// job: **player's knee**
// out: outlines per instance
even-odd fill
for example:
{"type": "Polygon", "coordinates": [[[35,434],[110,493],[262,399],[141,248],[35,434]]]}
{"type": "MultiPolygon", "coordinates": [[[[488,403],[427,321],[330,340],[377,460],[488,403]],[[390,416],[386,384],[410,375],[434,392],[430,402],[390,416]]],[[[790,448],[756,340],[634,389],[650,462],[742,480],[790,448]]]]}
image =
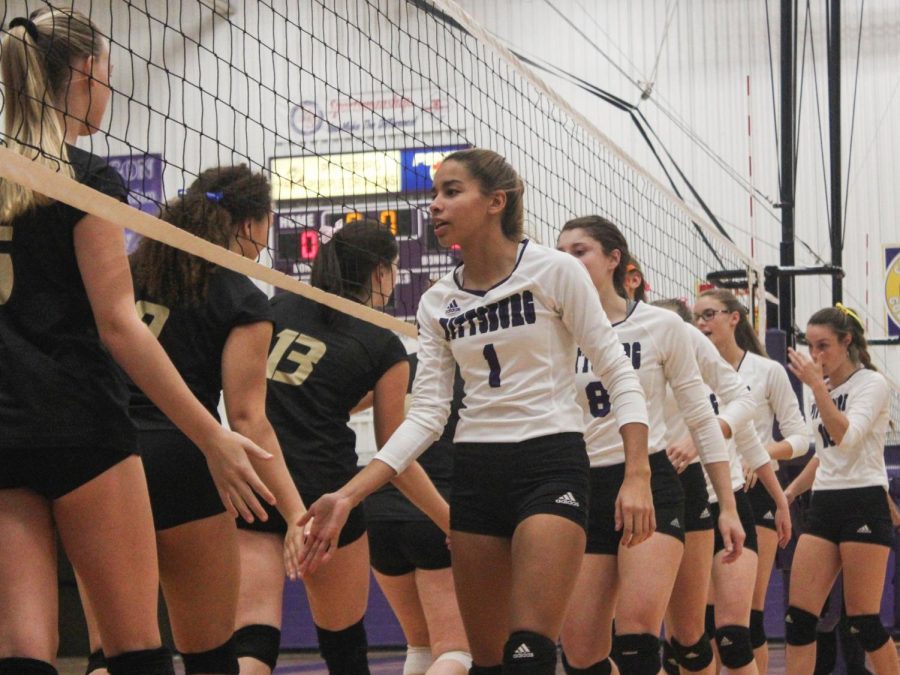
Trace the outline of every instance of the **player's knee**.
{"type": "Polygon", "coordinates": [[[241,658],[254,658],[274,670],[279,654],[281,631],[276,627],[258,624],[252,624],[240,628],[234,633],[236,657],[241,658]]]}
{"type": "Polygon", "coordinates": [[[691,645],[683,645],[673,638],[672,645],[676,660],[678,665],[690,672],[698,672],[707,668],[712,662],[714,657],[710,639],[708,634],[704,633],[697,642],[691,645]]]}
{"type": "Polygon", "coordinates": [[[585,668],[576,668],[569,663],[563,650],[562,659],[564,670],[567,675],[609,675],[612,671],[612,667],[610,659],[606,658],[585,668]]]}
{"type": "Polygon", "coordinates": [[[889,635],[882,624],[879,615],[875,614],[863,615],[847,616],[850,634],[854,636],[866,652],[873,652],[881,648],[889,639],[889,635]]]}
{"type": "Polygon", "coordinates": [[[126,652],[113,656],[107,656],[107,669],[111,675],[131,675],[136,672],[145,675],[174,675],[174,670],[171,655],[165,647],[155,649],[126,652]]]}
{"type": "Polygon", "coordinates": [[[97,649],[89,655],[85,673],[85,675],[88,675],[97,670],[107,669],[107,664],[103,649],[97,649]]]}
{"type": "Polygon", "coordinates": [[[765,630],[764,619],[764,612],[761,610],[751,610],[750,621],[751,644],[754,650],[764,646],[767,642],[767,638],[765,630]]]}
{"type": "Polygon", "coordinates": [[[662,642],[662,668],[667,675],[677,675],[680,673],[677,659],[671,643],[668,639],[662,642]]]}
{"type": "Polygon", "coordinates": [[[615,635],[613,641],[613,652],[612,657],[621,672],[637,675],[656,675],[661,667],[659,638],[655,635],[647,633],[639,634],[625,634],[615,635]]]}
{"type": "Polygon", "coordinates": [[[211,674],[235,675],[239,673],[239,667],[237,658],[235,637],[234,636],[218,647],[202,652],[181,654],[185,668],[186,675],[191,675],[196,673],[211,674]]]}
{"type": "Polygon", "coordinates": [[[528,675],[551,675],[555,673],[557,658],[557,647],[555,642],[547,637],[531,631],[517,631],[511,634],[504,647],[503,664],[503,674],[528,675]]]}
{"type": "Polygon", "coordinates": [[[367,646],[367,638],[362,618],[357,623],[337,631],[332,631],[316,626],[321,656],[328,666],[329,672],[340,673],[344,675],[368,675],[367,646]]]}
{"type": "Polygon", "coordinates": [[[752,662],[754,657],[749,627],[734,625],[720,627],[716,631],[716,641],[721,661],[724,666],[731,669],[741,668],[752,662]]]}
{"type": "Polygon", "coordinates": [[[11,657],[9,658],[0,658],[0,675],[58,675],[57,669],[49,663],[31,658],[11,657]]]}
{"type": "Polygon", "coordinates": [[[788,645],[797,646],[803,646],[811,644],[816,641],[816,630],[818,622],[818,616],[800,608],[793,606],[789,606],[785,618],[785,639],[788,645]]]}
{"type": "Polygon", "coordinates": [[[472,667],[472,656],[467,652],[459,650],[452,650],[439,654],[434,660],[435,663],[444,662],[455,662],[460,664],[468,670],[472,667]]]}
{"type": "Polygon", "coordinates": [[[404,663],[403,675],[424,675],[431,666],[433,662],[430,646],[413,646],[407,645],[406,656],[404,663]]]}

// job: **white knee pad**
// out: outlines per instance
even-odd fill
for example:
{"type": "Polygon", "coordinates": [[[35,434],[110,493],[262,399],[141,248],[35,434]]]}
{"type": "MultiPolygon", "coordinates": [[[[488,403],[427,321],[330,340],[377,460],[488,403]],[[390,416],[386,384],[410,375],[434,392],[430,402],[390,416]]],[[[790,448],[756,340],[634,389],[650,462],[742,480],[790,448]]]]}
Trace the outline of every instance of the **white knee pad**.
{"type": "Polygon", "coordinates": [[[403,671],[403,675],[424,675],[433,663],[430,646],[408,646],[403,671]]]}
{"type": "Polygon", "coordinates": [[[455,661],[463,665],[467,670],[471,668],[472,664],[472,659],[471,654],[461,651],[450,651],[440,654],[435,661],[455,661]]]}

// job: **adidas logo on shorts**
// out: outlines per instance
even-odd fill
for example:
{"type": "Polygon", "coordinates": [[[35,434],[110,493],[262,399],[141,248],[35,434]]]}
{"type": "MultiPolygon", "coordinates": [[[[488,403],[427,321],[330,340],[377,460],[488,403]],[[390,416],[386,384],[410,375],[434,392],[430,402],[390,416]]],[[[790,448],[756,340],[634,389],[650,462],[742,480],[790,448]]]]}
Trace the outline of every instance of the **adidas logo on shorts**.
{"type": "Polygon", "coordinates": [[[567,492],[559,497],[555,500],[556,503],[575,507],[579,507],[581,503],[579,503],[571,492],[567,492]]]}
{"type": "Polygon", "coordinates": [[[851,626],[850,629],[850,633],[854,635],[859,634],[860,632],[860,630],[855,626],[851,626]]]}
{"type": "Polygon", "coordinates": [[[730,646],[734,643],[726,636],[721,639],[721,640],[719,644],[720,647],[725,647],[730,646]]]}
{"type": "Polygon", "coordinates": [[[534,658],[533,652],[529,649],[525,643],[521,643],[514,651],[512,657],[514,659],[534,658]]]}
{"type": "Polygon", "coordinates": [[[712,516],[708,507],[705,508],[704,508],[699,517],[702,518],[708,518],[712,516]]]}
{"type": "Polygon", "coordinates": [[[670,525],[674,527],[679,528],[681,527],[680,522],[678,518],[674,518],[670,523],[670,525]]]}
{"type": "Polygon", "coordinates": [[[857,530],[857,533],[864,534],[871,534],[872,532],[868,525],[865,524],[857,530]]]}
{"type": "Polygon", "coordinates": [[[460,308],[455,300],[451,300],[446,309],[446,314],[451,315],[455,314],[461,311],[460,308]]]}
{"type": "Polygon", "coordinates": [[[764,520],[774,520],[774,516],[771,510],[766,512],[766,513],[763,517],[764,520]]]}

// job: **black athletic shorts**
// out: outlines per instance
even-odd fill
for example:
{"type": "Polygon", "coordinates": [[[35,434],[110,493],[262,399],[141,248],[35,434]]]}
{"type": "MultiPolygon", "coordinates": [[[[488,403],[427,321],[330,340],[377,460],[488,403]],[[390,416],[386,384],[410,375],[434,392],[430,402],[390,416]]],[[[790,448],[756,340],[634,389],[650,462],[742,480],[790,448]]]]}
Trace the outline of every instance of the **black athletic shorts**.
{"type": "Polygon", "coordinates": [[[701,463],[696,462],[688,465],[682,473],[678,474],[685,494],[685,532],[706,531],[714,529],[715,525],[711,512],[706,481],[701,463]]]}
{"type": "Polygon", "coordinates": [[[139,443],[149,490],[155,528],[159,531],[220,514],[226,511],[210,473],[205,457],[199,448],[181,432],[174,430],[144,430],[139,433],[139,443]]]}
{"type": "Polygon", "coordinates": [[[755,485],[746,493],[750,502],[754,515],[754,520],[757,527],[763,527],[775,531],[776,527],[775,521],[776,505],[774,500],[763,485],[761,481],[757,481],[755,485]]]}
{"type": "Polygon", "coordinates": [[[108,448],[99,445],[95,447],[29,447],[0,449],[0,489],[29,489],[49,500],[57,499],[78,488],[134,454],[133,451],[108,448]]]}
{"type": "MultiPolygon", "coordinates": [[[[744,548],[758,553],[758,543],[752,507],[746,493],[742,487],[734,493],[739,520],[745,532],[744,548]]],[[[724,542],[718,524],[720,510],[718,502],[712,502],[711,509],[714,524],[714,555],[725,549],[724,542]]]]}
{"type": "Polygon", "coordinates": [[[561,433],[513,443],[457,443],[451,492],[451,530],[507,538],[511,537],[519,523],[531,515],[550,514],[566,518],[586,528],[589,493],[589,464],[582,433],[561,433]]]}
{"type": "MultiPolygon", "coordinates": [[[[287,524],[276,508],[260,499],[261,504],[268,514],[268,521],[262,521],[257,519],[252,523],[248,523],[241,518],[237,520],[238,528],[251,531],[276,534],[283,536],[287,531],[287,524]]],[[[362,503],[351,511],[345,524],[340,533],[338,541],[338,549],[346,546],[356,541],[366,533],[366,526],[363,507],[362,503]]],[[[311,505],[325,493],[313,493],[301,491],[300,495],[303,502],[307,507],[311,505]]],[[[335,490],[341,486],[335,486],[335,490]]]]}
{"type": "Polygon", "coordinates": [[[397,576],[407,574],[416,570],[437,570],[449,568],[451,564],[450,552],[446,543],[446,535],[431,521],[379,521],[367,522],[368,539],[371,565],[377,572],[389,576],[397,576]]]}
{"type": "MultiPolygon", "coordinates": [[[[623,531],[615,531],[615,503],[625,475],[625,463],[595,468],[590,470],[591,487],[586,548],[586,553],[600,555],[617,555],[623,531]]],[[[661,451],[650,455],[651,479],[651,488],[656,521],[656,532],[674,537],[680,541],[684,542],[684,492],[676,473],[665,452],[661,451]]]]}
{"type": "Polygon", "coordinates": [[[806,515],[806,528],[804,533],[825,539],[835,544],[846,542],[870,543],[890,547],[893,543],[893,528],[885,489],[880,486],[858,488],[814,491],[806,515]]]}

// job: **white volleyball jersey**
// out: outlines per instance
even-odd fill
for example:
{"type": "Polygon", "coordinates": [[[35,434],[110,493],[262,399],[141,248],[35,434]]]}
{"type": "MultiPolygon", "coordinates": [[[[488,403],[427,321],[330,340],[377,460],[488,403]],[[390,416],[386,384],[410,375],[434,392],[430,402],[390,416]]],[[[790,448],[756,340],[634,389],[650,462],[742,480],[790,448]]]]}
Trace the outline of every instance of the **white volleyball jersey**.
{"type": "MultiPolygon", "coordinates": [[[[708,399],[717,415],[729,424],[733,437],[726,442],[729,458],[732,489],[739,489],[744,483],[741,458],[754,469],[771,460],[754,431],[752,420],[755,404],[748,386],[728,362],[723,359],[711,341],[693,326],[688,326],[687,332],[702,377],[707,386],[708,399]]],[[[667,398],[666,415],[669,426],[669,443],[685,438],[689,432],[680,416],[674,396],[670,393],[667,398]]],[[[716,503],[717,498],[708,477],[705,473],[709,498],[716,503]]]]}
{"type": "Polygon", "coordinates": [[[817,404],[813,404],[810,415],[816,446],[815,451],[820,463],[814,480],[813,491],[865,487],[878,485],[887,489],[888,483],[884,458],[885,438],[889,422],[889,410],[890,388],[885,378],[878,372],[862,368],[854,373],[843,383],[830,392],[830,397],[837,407],[847,418],[849,425],[840,444],[835,443],[822,422],[817,404]]]}
{"type": "MultiPolygon", "coordinates": [[[[638,302],[631,309],[625,319],[612,325],[640,380],[646,398],[649,418],[649,450],[651,454],[665,449],[666,424],[665,401],[668,383],[698,448],[704,448],[704,461],[727,461],[728,455],[720,429],[712,410],[690,344],[686,323],[671,311],[638,302]]],[[[577,396],[586,426],[585,440],[592,468],[624,463],[625,457],[622,440],[607,390],[592,372],[589,360],[579,349],[576,360],[576,378],[577,396]]]]}
{"type": "MultiPolygon", "coordinates": [[[[767,447],[773,440],[773,423],[777,419],[782,437],[789,443],[792,449],[792,458],[804,455],[809,450],[810,436],[807,425],[802,416],[797,397],[791,386],[786,370],[779,362],[747,351],[737,369],[741,377],[748,385],[755,403],[754,426],[760,441],[767,447]]],[[[777,470],[779,464],[773,460],[773,468],[777,470]]]]}
{"type": "Polygon", "coordinates": [[[619,426],[634,422],[647,424],[647,411],[640,383],[606,317],[586,269],[572,256],[525,240],[520,247],[516,266],[508,277],[487,291],[471,291],[463,287],[464,269],[462,265],[436,283],[421,298],[417,317],[419,326],[418,368],[407,418],[376,457],[399,472],[441,435],[449,413],[455,367],[458,363],[466,387],[455,442],[516,442],[563,432],[584,432],[584,425],[575,394],[575,381],[572,362],[578,344],[592,362],[596,376],[607,384],[619,426]]]}

